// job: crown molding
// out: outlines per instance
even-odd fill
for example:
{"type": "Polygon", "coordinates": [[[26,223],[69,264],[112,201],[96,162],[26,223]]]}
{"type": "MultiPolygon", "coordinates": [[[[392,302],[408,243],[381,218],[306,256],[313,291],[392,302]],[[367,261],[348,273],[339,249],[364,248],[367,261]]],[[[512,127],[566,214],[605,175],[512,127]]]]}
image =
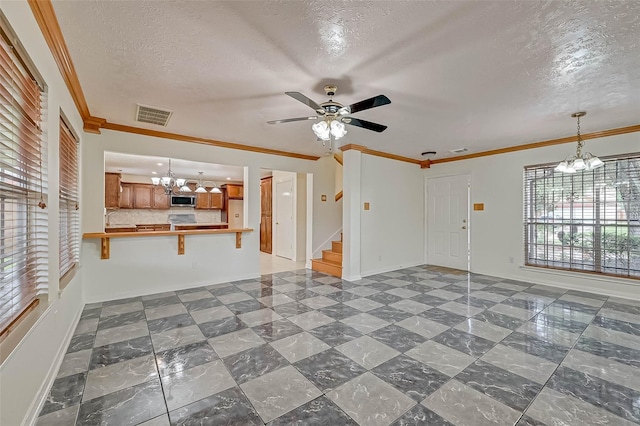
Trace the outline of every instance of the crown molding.
{"type": "Polygon", "coordinates": [[[281,156],[300,159],[315,161],[321,157],[315,156],[254,146],[227,142],[205,138],[186,135],[175,133],[153,130],[113,123],[105,121],[100,127],[105,129],[149,136],[179,141],[202,144],[219,147],[281,156]]]}
{"type": "Polygon", "coordinates": [[[84,119],[83,122],[84,127],[83,128],[85,132],[91,133],[100,134],[100,128],[103,127],[107,120],[103,118],[95,117],[91,116],[84,119]]]}
{"type": "Polygon", "coordinates": [[[376,156],[399,161],[405,162],[418,165],[421,165],[421,161],[419,160],[393,154],[381,151],[373,150],[361,145],[351,144],[340,147],[340,150],[345,151],[352,150],[356,150],[369,155],[376,156]]]}
{"type": "MultiPolygon", "coordinates": [[[[566,137],[544,141],[525,144],[509,147],[485,151],[454,157],[431,160],[426,160],[421,162],[421,168],[429,168],[433,164],[445,163],[470,159],[513,152],[544,147],[574,142],[577,142],[577,135],[566,137]]],[[[640,132],[640,124],[584,134],[580,135],[583,140],[593,139],[636,132],[640,132]]]]}
{"type": "Polygon", "coordinates": [[[28,3],[45,39],[66,85],[81,116],[84,122],[91,117],[90,112],[70,55],[59,25],[53,6],[50,0],[28,0],[28,3]]]}

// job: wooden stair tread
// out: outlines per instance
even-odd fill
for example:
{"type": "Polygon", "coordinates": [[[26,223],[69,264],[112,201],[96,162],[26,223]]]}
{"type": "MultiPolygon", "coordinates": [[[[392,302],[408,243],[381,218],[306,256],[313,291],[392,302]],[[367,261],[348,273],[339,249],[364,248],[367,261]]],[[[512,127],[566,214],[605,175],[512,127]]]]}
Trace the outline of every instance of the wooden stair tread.
{"type": "Polygon", "coordinates": [[[342,266],[341,262],[338,262],[320,258],[316,259],[312,259],[313,262],[323,263],[324,264],[335,266],[342,268],[342,266]]]}

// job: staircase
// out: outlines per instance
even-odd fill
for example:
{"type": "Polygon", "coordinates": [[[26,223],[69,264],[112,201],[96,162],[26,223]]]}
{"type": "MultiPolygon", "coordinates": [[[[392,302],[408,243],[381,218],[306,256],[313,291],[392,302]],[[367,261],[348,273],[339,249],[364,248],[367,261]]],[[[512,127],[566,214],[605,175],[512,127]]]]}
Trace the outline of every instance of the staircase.
{"type": "Polygon", "coordinates": [[[342,232],[340,241],[332,241],[332,250],[322,250],[322,259],[312,259],[312,270],[324,273],[341,278],[342,274],[342,232]]]}

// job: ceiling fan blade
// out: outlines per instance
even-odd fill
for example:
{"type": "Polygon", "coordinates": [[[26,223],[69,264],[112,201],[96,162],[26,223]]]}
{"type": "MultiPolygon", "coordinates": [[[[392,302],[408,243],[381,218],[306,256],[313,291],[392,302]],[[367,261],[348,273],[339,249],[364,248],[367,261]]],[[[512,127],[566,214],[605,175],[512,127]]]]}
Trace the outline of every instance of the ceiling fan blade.
{"type": "Polygon", "coordinates": [[[392,102],[384,95],[379,95],[353,104],[344,109],[348,109],[348,113],[353,114],[365,110],[389,104],[392,102]]]}
{"type": "Polygon", "coordinates": [[[275,124],[291,122],[300,121],[310,120],[314,120],[320,118],[317,116],[309,116],[307,117],[303,117],[284,119],[268,121],[266,122],[269,124],[275,124]]]}
{"type": "Polygon", "coordinates": [[[285,94],[299,101],[313,109],[317,111],[319,110],[322,111],[322,107],[314,101],[299,92],[285,92],[285,94]]]}
{"type": "Polygon", "coordinates": [[[387,127],[387,126],[372,122],[351,117],[344,117],[341,121],[346,124],[352,125],[377,132],[383,132],[387,127]]]}

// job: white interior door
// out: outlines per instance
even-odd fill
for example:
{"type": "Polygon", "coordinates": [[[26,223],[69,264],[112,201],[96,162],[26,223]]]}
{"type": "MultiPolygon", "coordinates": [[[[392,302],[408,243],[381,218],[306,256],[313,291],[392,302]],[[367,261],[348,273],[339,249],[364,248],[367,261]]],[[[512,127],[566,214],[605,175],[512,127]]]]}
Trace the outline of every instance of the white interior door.
{"type": "Polygon", "coordinates": [[[293,247],[293,228],[294,224],[293,219],[294,208],[293,183],[292,179],[276,183],[276,207],[275,252],[276,255],[293,260],[293,256],[294,252],[293,247]]]}
{"type": "Polygon", "coordinates": [[[468,270],[469,266],[469,198],[470,178],[465,175],[428,179],[427,192],[427,237],[428,259],[429,264],[464,270],[468,270]]]}

